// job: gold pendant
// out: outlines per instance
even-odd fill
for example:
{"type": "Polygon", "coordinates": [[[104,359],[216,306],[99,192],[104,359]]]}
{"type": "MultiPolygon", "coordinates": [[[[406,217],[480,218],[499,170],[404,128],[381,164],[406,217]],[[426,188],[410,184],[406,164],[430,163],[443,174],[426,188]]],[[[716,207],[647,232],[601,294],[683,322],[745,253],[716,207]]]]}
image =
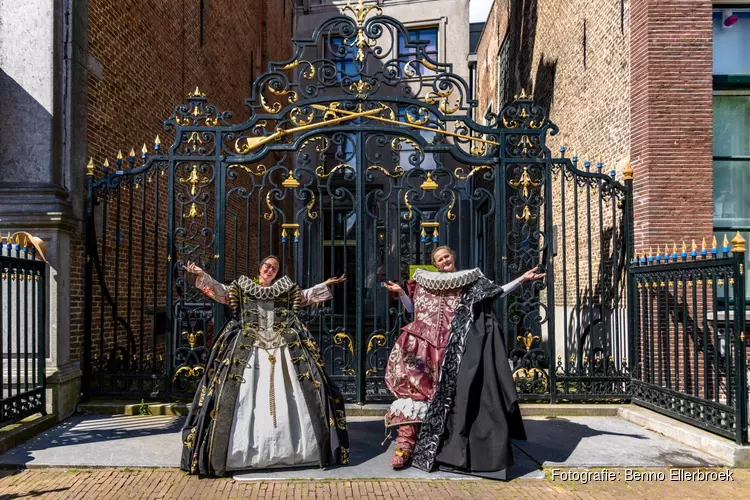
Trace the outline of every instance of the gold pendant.
{"type": "Polygon", "coordinates": [[[272,419],[274,428],[277,426],[275,400],[274,382],[274,378],[276,359],[274,355],[269,354],[268,360],[269,360],[271,367],[270,373],[269,394],[269,406],[270,412],[272,419]]]}

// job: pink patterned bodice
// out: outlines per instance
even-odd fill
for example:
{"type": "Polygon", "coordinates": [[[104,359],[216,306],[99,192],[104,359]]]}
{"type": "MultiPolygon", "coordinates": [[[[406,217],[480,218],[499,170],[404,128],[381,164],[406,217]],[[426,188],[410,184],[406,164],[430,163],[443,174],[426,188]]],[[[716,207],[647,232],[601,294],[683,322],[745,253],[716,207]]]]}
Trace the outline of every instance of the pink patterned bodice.
{"type": "Polygon", "coordinates": [[[460,298],[461,288],[446,290],[428,290],[417,283],[413,294],[414,310],[414,320],[402,328],[402,331],[420,338],[437,348],[444,348],[447,344],[454,313],[460,298]]]}

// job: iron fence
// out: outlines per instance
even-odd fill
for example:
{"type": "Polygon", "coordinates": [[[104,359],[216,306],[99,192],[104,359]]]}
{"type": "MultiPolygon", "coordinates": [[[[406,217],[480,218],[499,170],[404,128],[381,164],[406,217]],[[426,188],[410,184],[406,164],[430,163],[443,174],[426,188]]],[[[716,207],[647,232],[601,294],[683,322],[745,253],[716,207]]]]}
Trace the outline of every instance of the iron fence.
{"type": "Polygon", "coordinates": [[[0,270],[2,274],[0,284],[0,385],[2,392],[0,399],[0,425],[11,423],[45,410],[45,337],[46,313],[45,290],[47,283],[47,264],[38,258],[38,252],[25,234],[23,245],[19,233],[13,237],[9,234],[4,244],[0,243],[0,270]]]}

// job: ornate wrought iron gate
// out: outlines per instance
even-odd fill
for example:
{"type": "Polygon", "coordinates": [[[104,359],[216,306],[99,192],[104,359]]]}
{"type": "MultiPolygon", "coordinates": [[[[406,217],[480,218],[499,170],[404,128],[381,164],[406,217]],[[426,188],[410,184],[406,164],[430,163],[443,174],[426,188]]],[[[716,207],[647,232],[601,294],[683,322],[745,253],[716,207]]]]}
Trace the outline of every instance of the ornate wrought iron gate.
{"type": "Polygon", "coordinates": [[[579,166],[578,158],[554,157],[544,143],[547,135],[558,131],[531,97],[522,92],[497,115],[488,114],[481,125],[470,118],[476,106],[463,79],[450,66],[431,59],[423,41],[412,40],[403,24],[359,3],[351,17],[338,16],[320,25],[312,39],[296,40],[294,58],[270,66],[254,83],[248,121],[232,124],[230,114],[216,109],[197,88],[165,123],[172,145],[164,152],[158,139],[150,156],[145,145],[139,160],[134,151],[101,169],[90,163],[87,232],[84,389],[85,395],[189,396],[227,312],[186,283],[182,265],[194,260],[221,282],[256,272],[261,257],[271,252],[282,257],[282,271],[306,287],[344,271],[349,278],[323,307],[305,312],[307,323],[319,341],[328,372],[353,402],[388,400],[383,373],[389,349],[407,318],[398,301],[379,285],[388,280],[405,281],[415,266],[428,265],[430,252],[438,243],[455,247],[461,268],[479,266],[489,278],[504,282],[540,263],[549,275],[546,282],[525,286],[496,305],[512,350],[508,353],[520,391],[530,399],[627,398],[628,370],[624,274],[629,237],[629,177],[621,184],[600,164],[579,166]]]}

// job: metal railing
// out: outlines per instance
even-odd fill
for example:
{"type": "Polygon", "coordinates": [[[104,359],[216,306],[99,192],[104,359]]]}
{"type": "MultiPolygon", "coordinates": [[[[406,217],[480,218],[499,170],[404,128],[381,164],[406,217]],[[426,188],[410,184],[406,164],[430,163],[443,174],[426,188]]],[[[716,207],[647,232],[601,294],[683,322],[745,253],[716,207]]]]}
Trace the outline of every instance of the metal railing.
{"type": "Polygon", "coordinates": [[[694,243],[690,252],[683,243],[682,251],[649,252],[634,259],[629,272],[630,313],[634,335],[631,355],[633,376],[632,387],[634,402],[709,431],[734,439],[738,443],[747,443],[747,412],[745,319],[744,240],[739,234],[733,239],[731,251],[726,235],[722,247],[718,249],[715,238],[711,250],[704,245],[700,252],[694,243]]]}
{"type": "Polygon", "coordinates": [[[2,391],[0,398],[0,426],[12,423],[39,412],[45,412],[45,343],[46,308],[45,290],[47,282],[47,265],[37,244],[29,240],[42,241],[23,233],[17,233],[13,238],[9,233],[4,244],[0,241],[0,384],[2,391]]]}

